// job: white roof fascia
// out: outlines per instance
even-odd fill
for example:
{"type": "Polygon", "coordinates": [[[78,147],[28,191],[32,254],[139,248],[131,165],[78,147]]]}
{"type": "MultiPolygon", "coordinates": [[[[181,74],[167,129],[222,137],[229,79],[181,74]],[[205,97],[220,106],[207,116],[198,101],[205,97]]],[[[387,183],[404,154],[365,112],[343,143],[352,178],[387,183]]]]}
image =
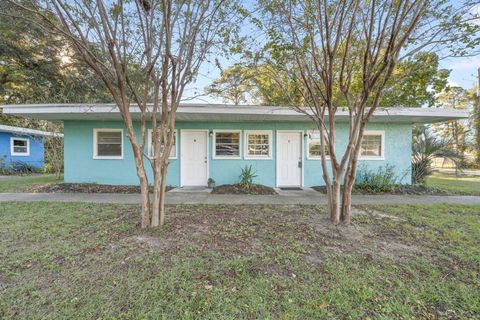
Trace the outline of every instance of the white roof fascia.
{"type": "MultiPolygon", "coordinates": [[[[311,110],[305,109],[305,114],[297,111],[290,107],[266,106],[237,106],[221,104],[181,104],[177,110],[177,121],[311,121],[307,114],[311,114],[311,110]]],[[[4,113],[47,120],[121,120],[120,112],[115,104],[37,104],[33,105],[8,105],[0,106],[4,113]]],[[[377,108],[371,121],[376,122],[396,122],[425,123],[458,120],[469,118],[468,111],[464,110],[429,108],[377,108]]],[[[338,110],[336,116],[339,121],[348,121],[348,110],[338,110]]],[[[134,117],[140,115],[139,107],[131,107],[130,111],[134,117]]]]}
{"type": "Polygon", "coordinates": [[[63,133],[53,132],[49,132],[38,130],[19,127],[10,126],[4,125],[0,125],[0,132],[9,132],[24,135],[46,136],[57,137],[63,137],[63,133]]]}

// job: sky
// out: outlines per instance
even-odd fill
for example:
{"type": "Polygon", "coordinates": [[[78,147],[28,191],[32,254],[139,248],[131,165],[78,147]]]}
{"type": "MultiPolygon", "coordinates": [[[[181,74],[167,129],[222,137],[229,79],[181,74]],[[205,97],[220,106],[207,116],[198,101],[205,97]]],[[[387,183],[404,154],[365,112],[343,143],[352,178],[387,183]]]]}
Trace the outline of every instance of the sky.
{"type": "MultiPolygon", "coordinates": [[[[477,75],[477,69],[480,68],[480,55],[470,57],[460,57],[441,59],[439,68],[451,70],[449,80],[449,84],[453,86],[459,86],[468,89],[476,86],[478,82],[477,75]]],[[[205,61],[202,66],[195,82],[188,87],[184,94],[185,102],[200,103],[223,103],[222,99],[202,94],[204,89],[216,79],[220,78],[220,71],[212,61],[205,61]]],[[[238,57],[232,57],[216,56],[223,68],[241,62],[238,57]]],[[[454,5],[462,4],[462,0],[451,0],[450,3],[454,5]]],[[[474,9],[475,12],[480,14],[480,0],[479,3],[474,9]]],[[[251,30],[246,31],[251,33],[251,30]]]]}
{"type": "MultiPolygon", "coordinates": [[[[449,79],[449,80],[452,85],[456,85],[460,86],[464,88],[471,88],[477,85],[478,81],[477,69],[480,68],[480,55],[478,55],[473,57],[453,58],[441,60],[440,64],[440,68],[452,70],[449,79]]],[[[480,3],[474,7],[473,12],[479,14],[480,14],[480,3]]],[[[457,5],[462,2],[459,0],[454,0],[450,2],[454,5],[457,5]]],[[[480,24],[479,20],[476,24],[480,24]]]]}
{"type": "Polygon", "coordinates": [[[456,85],[460,86],[464,88],[471,88],[477,85],[477,69],[480,68],[480,54],[479,56],[462,58],[454,58],[442,60],[440,63],[440,67],[446,69],[450,69],[451,71],[449,81],[451,85],[456,85]]]}

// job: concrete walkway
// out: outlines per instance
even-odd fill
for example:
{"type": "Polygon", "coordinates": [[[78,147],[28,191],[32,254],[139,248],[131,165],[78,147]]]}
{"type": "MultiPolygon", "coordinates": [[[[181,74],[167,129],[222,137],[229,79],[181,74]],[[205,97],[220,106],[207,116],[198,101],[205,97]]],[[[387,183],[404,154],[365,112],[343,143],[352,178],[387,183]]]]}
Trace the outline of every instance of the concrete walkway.
{"type": "MultiPolygon", "coordinates": [[[[459,175],[476,176],[480,176],[480,170],[460,170],[462,171],[458,171],[459,175]]],[[[455,170],[456,169],[439,168],[441,169],[436,169],[435,172],[450,174],[456,174],[458,172],[455,170]]]]}
{"type": "MultiPolygon", "coordinates": [[[[290,205],[301,204],[324,205],[328,202],[326,196],[310,189],[299,191],[279,191],[279,195],[218,195],[207,192],[189,191],[173,191],[167,193],[167,204],[279,204],[290,205]]],[[[140,204],[140,195],[136,194],[97,194],[75,193],[0,193],[0,202],[11,201],[39,201],[72,202],[111,203],[126,204],[140,204]]],[[[434,204],[439,203],[462,204],[480,204],[480,196],[425,196],[403,195],[353,195],[353,204],[359,205],[366,204],[434,204]]]]}

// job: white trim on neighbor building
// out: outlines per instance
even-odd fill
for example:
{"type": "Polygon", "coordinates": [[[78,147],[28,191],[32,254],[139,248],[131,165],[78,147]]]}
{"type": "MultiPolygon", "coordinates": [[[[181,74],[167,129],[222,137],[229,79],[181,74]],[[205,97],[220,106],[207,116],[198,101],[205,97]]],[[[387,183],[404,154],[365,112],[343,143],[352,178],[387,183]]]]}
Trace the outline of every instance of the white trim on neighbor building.
{"type": "Polygon", "coordinates": [[[381,130],[365,130],[364,133],[363,137],[368,136],[380,136],[381,138],[381,145],[380,143],[381,154],[378,156],[369,156],[361,155],[361,150],[360,148],[360,153],[358,159],[359,160],[385,160],[385,131],[381,130]]]}
{"type": "Polygon", "coordinates": [[[10,152],[11,156],[30,156],[30,139],[26,138],[18,137],[11,137],[10,140],[10,152]],[[15,152],[14,149],[15,149],[14,142],[17,141],[21,141],[26,142],[26,151],[24,152],[15,152]]]}
{"type": "Polygon", "coordinates": [[[238,160],[242,158],[242,130],[221,129],[215,130],[213,130],[212,145],[212,159],[219,160],[238,160]],[[239,154],[237,155],[232,156],[224,155],[217,155],[216,152],[216,134],[218,133],[238,133],[239,137],[238,147],[239,149],[239,154]]]}
{"type": "Polygon", "coordinates": [[[123,129],[121,128],[94,128],[93,131],[93,159],[98,160],[120,160],[124,158],[124,138],[123,129]],[[120,132],[121,136],[121,155],[119,156],[99,156],[98,153],[98,132],[120,132]]]}
{"type": "Polygon", "coordinates": [[[273,131],[271,130],[245,130],[244,133],[244,159],[253,160],[270,160],[272,159],[273,137],[273,131]],[[269,151],[268,155],[249,155],[248,145],[248,136],[251,135],[268,135],[268,151],[269,151]]]}
{"type": "MultiPolygon", "coordinates": [[[[169,159],[173,160],[178,159],[178,132],[176,128],[174,131],[174,144],[172,147],[169,159]],[[172,157],[172,152],[174,152],[174,154],[172,157]]],[[[153,129],[148,129],[147,138],[148,139],[147,144],[147,152],[149,157],[151,158],[152,152],[152,142],[153,129]]]]}
{"type": "Polygon", "coordinates": [[[44,131],[25,128],[10,126],[4,125],[0,125],[0,132],[8,132],[22,135],[31,136],[48,136],[59,137],[63,137],[63,133],[53,132],[48,132],[44,131]]]}

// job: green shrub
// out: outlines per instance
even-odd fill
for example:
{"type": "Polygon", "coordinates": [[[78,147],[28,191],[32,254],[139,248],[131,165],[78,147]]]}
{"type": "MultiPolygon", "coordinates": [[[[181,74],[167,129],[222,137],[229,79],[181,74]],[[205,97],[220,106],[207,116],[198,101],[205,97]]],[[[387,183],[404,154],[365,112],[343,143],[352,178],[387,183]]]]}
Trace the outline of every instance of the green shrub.
{"type": "Polygon", "coordinates": [[[249,187],[250,189],[253,185],[253,179],[257,176],[253,170],[251,165],[249,166],[245,166],[242,170],[240,176],[240,182],[239,184],[248,189],[249,187]]]}
{"type": "Polygon", "coordinates": [[[7,174],[9,170],[8,170],[6,162],[6,157],[5,155],[1,157],[0,158],[0,174],[4,174],[3,175],[7,174]]]}
{"type": "Polygon", "coordinates": [[[15,172],[16,173],[27,174],[34,173],[38,173],[42,172],[42,169],[40,169],[28,163],[20,161],[13,161],[15,162],[11,162],[10,167],[11,165],[11,170],[15,172]]]}
{"type": "Polygon", "coordinates": [[[374,193],[377,192],[389,192],[393,190],[398,184],[400,180],[396,175],[394,169],[395,167],[387,164],[385,167],[381,167],[377,169],[373,170],[366,169],[365,167],[360,167],[357,174],[355,188],[363,190],[374,193]]]}

